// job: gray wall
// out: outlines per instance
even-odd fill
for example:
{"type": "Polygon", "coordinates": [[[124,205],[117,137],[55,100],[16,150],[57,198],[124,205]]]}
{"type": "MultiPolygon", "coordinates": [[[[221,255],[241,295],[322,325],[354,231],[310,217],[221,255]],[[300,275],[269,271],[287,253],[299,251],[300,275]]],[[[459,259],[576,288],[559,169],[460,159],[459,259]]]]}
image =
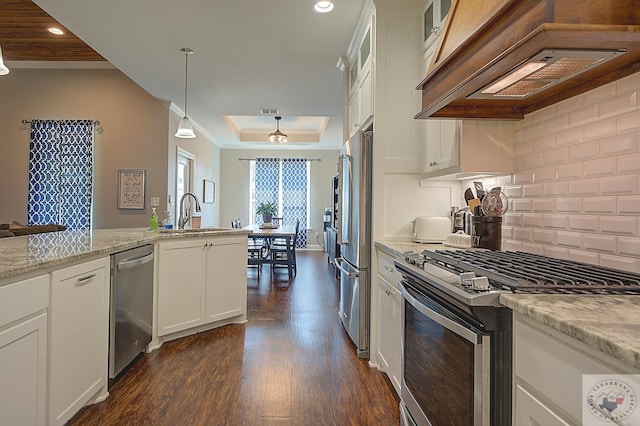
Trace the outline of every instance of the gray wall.
{"type": "Polygon", "coordinates": [[[310,192],[310,222],[308,226],[312,229],[309,239],[309,245],[316,245],[315,232],[319,232],[319,242],[322,246],[323,215],[324,207],[331,207],[331,180],[337,173],[338,150],[249,150],[221,149],[221,166],[220,187],[221,201],[220,218],[221,226],[230,226],[230,221],[240,217],[243,224],[249,223],[249,215],[254,213],[249,212],[249,161],[239,161],[239,158],[273,157],[282,158],[320,158],[321,161],[311,161],[310,192]]]}

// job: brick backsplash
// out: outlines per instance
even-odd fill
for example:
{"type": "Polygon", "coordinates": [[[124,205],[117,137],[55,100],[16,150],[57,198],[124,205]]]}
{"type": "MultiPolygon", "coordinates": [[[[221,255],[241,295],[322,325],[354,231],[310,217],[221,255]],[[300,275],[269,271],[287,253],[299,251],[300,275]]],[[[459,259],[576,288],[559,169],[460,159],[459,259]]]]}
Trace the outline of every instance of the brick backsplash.
{"type": "Polygon", "coordinates": [[[530,114],[516,124],[516,143],[514,149],[514,175],[485,179],[485,187],[501,185],[510,200],[510,210],[506,215],[503,228],[503,250],[520,250],[626,270],[640,273],[640,72],[623,79],[530,114]]]}

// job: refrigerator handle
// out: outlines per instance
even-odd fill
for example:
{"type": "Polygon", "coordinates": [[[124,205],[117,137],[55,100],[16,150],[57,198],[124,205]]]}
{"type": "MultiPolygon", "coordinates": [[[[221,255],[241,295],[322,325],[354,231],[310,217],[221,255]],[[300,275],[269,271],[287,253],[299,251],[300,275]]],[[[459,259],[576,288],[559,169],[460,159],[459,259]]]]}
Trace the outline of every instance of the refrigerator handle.
{"type": "Polygon", "coordinates": [[[355,272],[349,271],[342,266],[342,261],[344,260],[340,257],[335,259],[335,264],[336,268],[346,275],[346,276],[350,278],[356,277],[360,276],[358,272],[355,272]]]}
{"type": "Polygon", "coordinates": [[[351,173],[351,165],[352,157],[349,155],[341,155],[339,163],[339,177],[340,199],[340,211],[338,216],[339,220],[337,228],[337,243],[341,245],[348,244],[348,236],[350,208],[352,178],[351,173]]]}

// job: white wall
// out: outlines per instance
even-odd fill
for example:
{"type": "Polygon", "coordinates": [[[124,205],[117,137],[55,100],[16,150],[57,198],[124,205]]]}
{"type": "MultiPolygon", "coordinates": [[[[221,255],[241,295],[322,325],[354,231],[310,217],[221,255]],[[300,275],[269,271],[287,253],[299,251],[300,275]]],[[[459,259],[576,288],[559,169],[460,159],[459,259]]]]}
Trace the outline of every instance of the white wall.
{"type": "Polygon", "coordinates": [[[338,150],[258,150],[236,149],[221,149],[220,198],[220,216],[221,226],[230,226],[230,221],[237,218],[241,219],[243,224],[249,224],[249,215],[254,213],[249,211],[249,161],[239,161],[239,158],[275,157],[280,158],[320,158],[320,161],[311,161],[310,192],[310,221],[308,225],[312,230],[309,236],[309,245],[316,245],[315,233],[318,232],[320,245],[322,244],[323,218],[324,207],[331,207],[331,180],[337,173],[338,150]]]}

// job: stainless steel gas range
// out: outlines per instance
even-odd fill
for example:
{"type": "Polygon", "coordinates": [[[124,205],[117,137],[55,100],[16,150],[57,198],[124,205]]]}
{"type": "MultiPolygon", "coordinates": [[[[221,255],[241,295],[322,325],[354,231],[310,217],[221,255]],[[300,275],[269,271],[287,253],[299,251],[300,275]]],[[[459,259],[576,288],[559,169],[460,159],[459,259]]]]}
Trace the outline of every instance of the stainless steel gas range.
{"type": "Polygon", "coordinates": [[[401,423],[408,425],[511,425],[512,349],[512,311],[499,303],[500,293],[640,294],[640,275],[603,267],[522,252],[506,252],[482,250],[425,250],[421,254],[413,253],[395,261],[396,269],[402,273],[401,290],[404,298],[402,352],[401,423]]]}

